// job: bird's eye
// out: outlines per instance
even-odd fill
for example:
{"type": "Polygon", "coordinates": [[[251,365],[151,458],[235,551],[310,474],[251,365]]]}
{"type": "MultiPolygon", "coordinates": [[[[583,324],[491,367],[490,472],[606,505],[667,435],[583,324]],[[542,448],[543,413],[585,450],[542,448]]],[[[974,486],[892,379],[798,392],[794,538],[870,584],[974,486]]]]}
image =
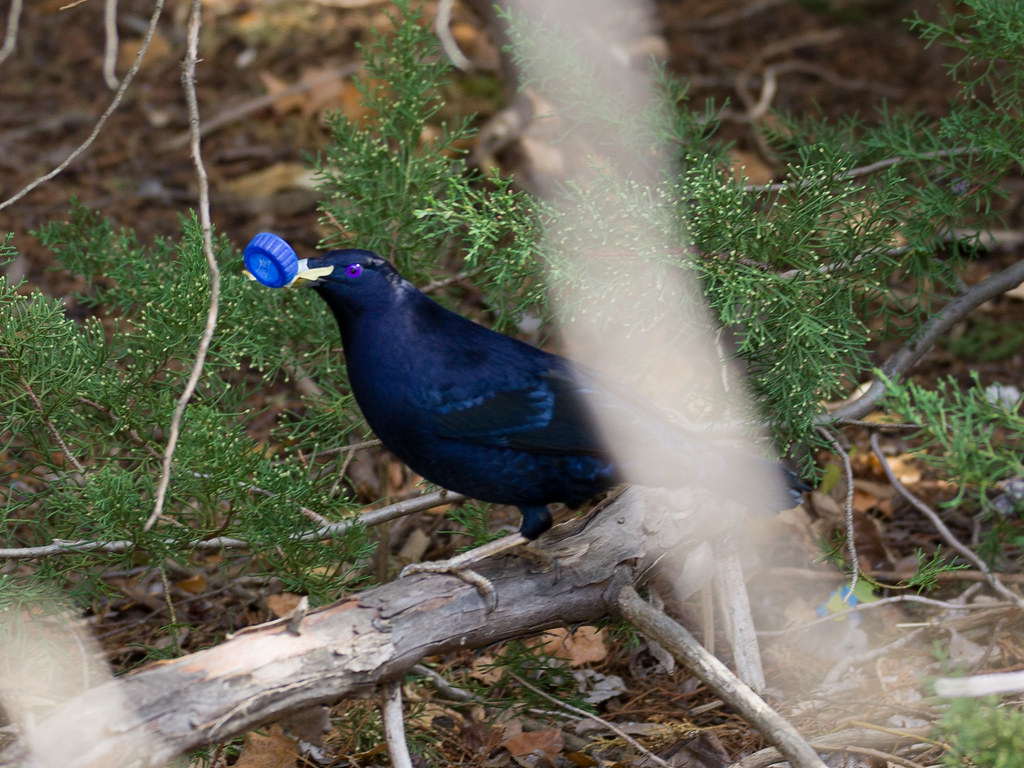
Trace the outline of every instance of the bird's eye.
{"type": "Polygon", "coordinates": [[[354,263],[346,266],[345,272],[347,277],[352,278],[357,278],[361,276],[363,269],[362,265],[358,263],[354,263]]]}

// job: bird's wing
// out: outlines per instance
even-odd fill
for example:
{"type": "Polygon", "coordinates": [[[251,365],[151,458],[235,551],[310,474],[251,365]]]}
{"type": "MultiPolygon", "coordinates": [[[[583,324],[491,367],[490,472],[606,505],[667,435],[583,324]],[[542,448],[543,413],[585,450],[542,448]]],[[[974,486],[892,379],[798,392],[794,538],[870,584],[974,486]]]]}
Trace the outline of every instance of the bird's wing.
{"type": "Polygon", "coordinates": [[[557,365],[551,365],[532,376],[504,383],[502,387],[482,392],[466,393],[465,397],[450,397],[430,409],[430,414],[441,435],[482,445],[498,446],[539,453],[564,454],[601,454],[605,452],[597,431],[588,415],[583,400],[586,394],[570,372],[557,365]]]}

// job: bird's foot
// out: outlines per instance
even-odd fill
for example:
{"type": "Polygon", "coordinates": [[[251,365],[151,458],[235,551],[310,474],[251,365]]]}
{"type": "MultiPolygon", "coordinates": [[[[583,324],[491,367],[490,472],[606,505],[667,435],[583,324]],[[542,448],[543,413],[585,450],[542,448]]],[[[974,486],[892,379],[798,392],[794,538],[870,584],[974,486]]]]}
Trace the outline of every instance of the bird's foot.
{"type": "Polygon", "coordinates": [[[519,532],[493,541],[445,560],[411,564],[404,567],[400,573],[400,578],[419,573],[447,573],[463,580],[475,587],[487,604],[487,612],[491,613],[497,606],[497,596],[493,583],[471,567],[485,559],[530,541],[519,532]]]}
{"type": "Polygon", "coordinates": [[[474,586],[485,601],[487,614],[494,611],[497,606],[497,600],[496,591],[492,582],[486,577],[469,567],[450,567],[447,561],[433,561],[435,562],[416,563],[405,566],[400,573],[400,578],[420,573],[446,573],[462,580],[474,586]]]}

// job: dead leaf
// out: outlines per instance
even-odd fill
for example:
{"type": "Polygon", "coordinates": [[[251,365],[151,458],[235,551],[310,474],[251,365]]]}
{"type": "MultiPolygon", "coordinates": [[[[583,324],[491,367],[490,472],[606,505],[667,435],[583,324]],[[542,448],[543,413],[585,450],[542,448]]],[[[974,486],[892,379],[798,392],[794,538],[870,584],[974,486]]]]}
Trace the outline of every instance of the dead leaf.
{"type": "Polygon", "coordinates": [[[916,457],[907,453],[887,459],[890,468],[899,480],[905,485],[912,485],[920,482],[922,475],[921,471],[916,465],[916,457]]]}
{"type": "Polygon", "coordinates": [[[247,741],[240,754],[235,764],[236,768],[289,768],[295,765],[297,744],[294,740],[287,737],[280,726],[275,724],[269,728],[269,732],[265,735],[255,731],[248,734],[247,741]]]}
{"type": "Polygon", "coordinates": [[[491,685],[497,683],[503,677],[504,671],[500,666],[495,664],[495,660],[493,656],[485,654],[474,658],[469,676],[487,685],[491,685]]]}
{"type": "Polygon", "coordinates": [[[301,163],[280,162],[253,172],[237,177],[226,182],[225,187],[227,192],[247,200],[256,200],[268,198],[281,192],[296,189],[315,189],[315,173],[301,163]]]}
{"type": "Polygon", "coordinates": [[[582,626],[573,631],[562,628],[550,630],[542,635],[540,647],[551,656],[565,660],[573,667],[604,660],[609,655],[605,640],[605,631],[591,626],[582,626]]]}
{"type": "Polygon", "coordinates": [[[286,592],[278,595],[269,595],[266,600],[269,610],[279,619],[292,614],[302,598],[302,596],[295,594],[286,592]]]}
{"type": "Polygon", "coordinates": [[[269,95],[282,94],[273,104],[273,109],[279,116],[294,110],[300,109],[303,101],[302,95],[295,93],[287,93],[289,83],[267,71],[260,71],[259,77],[269,95]]]}
{"type": "Polygon", "coordinates": [[[564,755],[572,764],[581,768],[592,768],[598,766],[599,764],[594,758],[581,752],[569,752],[564,755]]]}
{"type": "Polygon", "coordinates": [[[731,174],[735,180],[758,185],[766,184],[772,181],[774,177],[774,172],[757,154],[735,149],[729,153],[729,162],[731,174]]]}
{"type": "MultiPolygon", "coordinates": [[[[166,36],[157,31],[153,35],[150,44],[142,61],[141,68],[144,69],[160,62],[174,53],[173,48],[166,36]]],[[[133,65],[142,45],[142,37],[123,40],[119,45],[117,61],[117,72],[125,72],[133,65]]]]}
{"type": "Polygon", "coordinates": [[[322,115],[326,110],[339,109],[344,106],[344,96],[347,90],[356,90],[346,80],[337,68],[326,67],[322,68],[306,68],[299,79],[306,87],[305,91],[306,95],[302,108],[303,116],[307,118],[322,115]]]}
{"type": "Polygon", "coordinates": [[[874,508],[878,502],[878,498],[874,495],[859,489],[855,487],[853,497],[853,508],[859,512],[866,512],[874,508]]]}
{"type": "Polygon", "coordinates": [[[561,731],[556,728],[536,731],[524,731],[507,739],[499,745],[506,750],[513,756],[522,756],[540,752],[550,756],[554,756],[560,753],[564,746],[563,736],[561,731]]]}
{"type": "Polygon", "coordinates": [[[302,71],[295,88],[288,82],[265,70],[260,72],[259,76],[269,95],[273,96],[280,95],[273,103],[273,110],[280,116],[293,111],[298,111],[306,118],[321,116],[326,110],[338,110],[352,118],[356,116],[351,113],[354,104],[358,104],[361,97],[357,90],[347,79],[342,68],[326,66],[328,67],[307,67],[302,71]]]}
{"type": "Polygon", "coordinates": [[[1024,283],[1023,283],[1005,292],[1003,295],[1009,298],[1024,301],[1024,283]]]}
{"type": "Polygon", "coordinates": [[[205,590],[207,585],[206,577],[203,573],[199,572],[187,578],[175,582],[176,587],[191,594],[198,594],[205,590]]]}

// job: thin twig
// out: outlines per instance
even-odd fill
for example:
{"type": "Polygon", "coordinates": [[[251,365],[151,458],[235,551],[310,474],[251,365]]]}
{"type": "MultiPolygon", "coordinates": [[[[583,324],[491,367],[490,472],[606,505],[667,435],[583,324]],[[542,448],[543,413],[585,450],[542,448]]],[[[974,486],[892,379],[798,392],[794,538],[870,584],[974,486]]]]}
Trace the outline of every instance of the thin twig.
{"type": "Polygon", "coordinates": [[[175,655],[181,655],[180,633],[175,609],[172,597],[172,591],[166,568],[162,564],[159,568],[159,574],[163,593],[164,603],[167,608],[169,621],[168,625],[175,655]]]}
{"type": "MultiPolygon", "coordinates": [[[[857,167],[841,173],[836,174],[832,177],[833,181],[850,179],[873,174],[877,172],[905,162],[941,159],[968,154],[976,154],[981,151],[976,147],[956,147],[924,153],[918,156],[899,156],[883,159],[867,165],[857,167]]],[[[744,190],[750,192],[777,192],[792,188],[802,188],[820,183],[820,180],[814,179],[797,182],[780,182],[762,185],[745,185],[744,190]]]]}
{"type": "MultiPolygon", "coordinates": [[[[84,475],[86,471],[84,467],[77,459],[50,418],[48,417],[44,408],[38,397],[32,389],[28,382],[22,379],[23,386],[36,408],[40,413],[47,428],[51,435],[66,457],[80,474],[84,475]]],[[[4,349],[4,355],[7,356],[8,352],[4,349]]]]}
{"type": "Polygon", "coordinates": [[[122,426],[122,421],[110,408],[83,396],[79,395],[78,401],[95,409],[108,418],[117,426],[119,430],[125,432],[133,443],[144,450],[153,458],[159,459],[161,454],[143,438],[135,428],[130,426],[126,427],[122,426]]]}
{"type": "Polygon", "coordinates": [[[450,683],[441,675],[434,670],[423,664],[415,664],[411,670],[412,673],[429,679],[437,690],[442,694],[450,699],[462,702],[475,700],[476,698],[473,693],[465,689],[454,686],[450,683]]]}
{"type": "Polygon", "coordinates": [[[1014,602],[1020,609],[1024,609],[1024,599],[1003,584],[984,561],[959,541],[936,513],[926,504],[915,496],[896,476],[882,452],[877,433],[872,433],[870,440],[872,449],[879,461],[890,483],[896,491],[927,517],[949,546],[982,573],[993,590],[1005,598],[1014,602]]]}
{"type": "MultiPolygon", "coordinates": [[[[348,77],[357,73],[361,68],[361,62],[355,62],[325,71],[316,76],[293,83],[276,92],[264,94],[225,108],[204,121],[199,130],[200,136],[204,137],[224,127],[249,116],[253,112],[266,108],[287,97],[311,90],[333,79],[348,77]]],[[[169,140],[162,145],[162,149],[177,149],[189,143],[191,139],[191,132],[186,132],[169,140]]]]}
{"type": "MultiPolygon", "coordinates": [[[[1024,260],[1021,260],[975,285],[947,304],[930,318],[903,347],[891,356],[881,369],[885,377],[890,379],[897,378],[908,370],[930,350],[941,336],[977,307],[1024,282],[1024,260]]],[[[886,389],[885,383],[877,377],[858,398],[819,418],[823,424],[842,419],[858,419],[873,411],[886,389]]]]}
{"type": "Polygon", "coordinates": [[[482,267],[475,268],[461,271],[457,273],[430,282],[420,288],[421,292],[428,294],[440,289],[467,279],[473,277],[482,271],[482,267]]]}
{"type": "Polygon", "coordinates": [[[831,748],[830,751],[838,751],[867,756],[879,759],[885,764],[892,763],[903,766],[906,768],[925,768],[922,764],[910,760],[887,752],[868,747],[853,746],[831,748]]]}
{"type": "Polygon", "coordinates": [[[354,525],[373,526],[417,512],[448,504],[454,504],[464,500],[466,496],[445,490],[389,505],[385,507],[360,514],[359,518],[332,523],[317,530],[297,537],[298,540],[306,540],[330,538],[346,531],[354,525]]]}
{"type": "Polygon", "coordinates": [[[872,91],[889,98],[897,98],[903,95],[903,90],[880,83],[861,79],[843,77],[835,72],[807,61],[794,59],[771,66],[776,74],[801,73],[819,78],[838,88],[849,90],[865,90],[872,91]]]}
{"type": "Polygon", "coordinates": [[[757,0],[753,2],[747,1],[735,9],[705,18],[695,18],[687,16],[682,23],[672,24],[673,28],[684,31],[695,30],[711,30],[729,26],[737,22],[742,21],[777,6],[787,4],[793,0],[757,0]]]}
{"type": "Polygon", "coordinates": [[[470,72],[473,67],[472,62],[463,54],[450,30],[451,14],[454,0],[441,0],[438,6],[434,29],[443,50],[454,67],[464,72],[470,72]]]}
{"type": "Polygon", "coordinates": [[[119,106],[125,93],[139,71],[143,58],[148,50],[166,0],[155,0],[155,5],[139,51],[110,104],[100,117],[89,136],[60,163],[50,171],[38,177],[7,199],[0,203],[0,211],[17,201],[39,186],[51,180],[61,173],[93,144],[112,114],[119,106]]]}
{"type": "Polygon", "coordinates": [[[922,425],[914,423],[906,423],[888,422],[870,421],[855,419],[834,419],[833,424],[837,426],[856,426],[883,432],[890,431],[917,431],[922,429],[922,425]]]}
{"type": "Polygon", "coordinates": [[[859,560],[856,547],[853,509],[854,491],[854,480],[852,468],[848,454],[842,447],[831,431],[822,426],[818,426],[817,431],[830,443],[842,462],[846,491],[843,507],[846,526],[847,548],[850,557],[851,569],[849,592],[843,602],[848,602],[857,585],[860,573],[859,560]]]}
{"type": "Polygon", "coordinates": [[[613,723],[585,710],[574,706],[552,696],[534,686],[518,675],[506,669],[506,672],[522,686],[552,703],[557,707],[573,714],[599,723],[625,741],[632,747],[656,764],[665,768],[670,768],[668,763],[647,749],[623,730],[613,723]]]}
{"type": "Polygon", "coordinates": [[[953,611],[987,611],[1001,607],[1010,608],[1014,603],[1007,602],[972,604],[958,604],[917,595],[908,594],[882,598],[859,604],[800,625],[778,630],[759,630],[757,634],[767,637],[780,636],[802,631],[824,624],[845,618],[850,615],[873,610],[877,608],[900,603],[913,603],[942,608],[953,611]]]}
{"type": "Polygon", "coordinates": [[[183,392],[179,398],[171,420],[167,445],[164,452],[160,479],[156,491],[156,498],[153,511],[143,527],[143,532],[148,532],[162,513],[170,480],[172,461],[177,444],[184,412],[197,386],[203,371],[208,350],[215,332],[219,310],[220,274],[213,249],[208,176],[201,152],[199,129],[200,121],[198,102],[195,86],[195,72],[198,59],[199,30],[201,26],[202,6],[201,0],[193,0],[188,26],[188,45],[182,80],[187,102],[192,136],[191,150],[199,188],[199,215],[204,251],[210,277],[210,299],[205,326],[191,371],[183,392]]]}
{"type": "Polygon", "coordinates": [[[357,443],[323,450],[316,453],[316,458],[321,458],[339,453],[351,453],[362,449],[381,446],[382,444],[379,439],[372,439],[357,443]]]}
{"type": "Polygon", "coordinates": [[[119,84],[116,72],[116,67],[119,43],[117,24],[118,0],[105,0],[104,13],[105,47],[103,65],[103,76],[110,90],[117,90],[119,84]]]}
{"type": "Polygon", "coordinates": [[[773,710],[720,661],[705,650],[687,630],[660,611],[656,610],[641,599],[633,587],[628,585],[620,589],[614,600],[613,608],[626,620],[646,635],[651,636],[690,670],[716,694],[730,705],[751,725],[780,750],[795,768],[824,768],[824,764],[816,752],[790,723],[773,710]]]}
{"type": "Polygon", "coordinates": [[[823,30],[812,30],[770,43],[758,50],[734,79],[734,88],[746,107],[749,121],[754,123],[767,111],[776,89],[776,67],[767,67],[764,72],[760,98],[756,102],[745,85],[751,80],[755,70],[770,58],[793,51],[793,49],[832,43],[843,35],[842,29],[835,28],[823,30]]]}
{"type": "Polygon", "coordinates": [[[826,691],[848,676],[850,671],[855,667],[889,655],[898,650],[913,644],[924,631],[925,627],[920,627],[884,645],[859,654],[843,656],[829,671],[824,677],[818,691],[826,691]]]}
{"type": "Polygon", "coordinates": [[[382,699],[382,716],[388,751],[393,768],[412,768],[412,762],[405,735],[401,685],[401,679],[387,681],[383,686],[382,699]]]}
{"type": "MultiPolygon", "coordinates": [[[[465,499],[463,495],[443,490],[361,513],[357,518],[324,525],[314,531],[293,535],[291,541],[310,541],[331,538],[343,533],[355,525],[370,527],[410,514],[443,505],[457,503],[465,499]]],[[[98,540],[65,540],[57,539],[48,544],[32,547],[0,549],[0,560],[25,560],[65,554],[96,552],[111,554],[121,554],[137,547],[137,542],[130,540],[102,541],[98,540]]],[[[201,551],[233,549],[247,549],[252,545],[248,541],[227,537],[216,537],[195,542],[192,547],[201,551]]],[[[167,538],[164,543],[181,543],[167,538]]]]}
{"type": "Polygon", "coordinates": [[[0,63],[7,59],[13,52],[16,46],[19,29],[20,17],[23,5],[23,0],[11,0],[11,4],[9,8],[7,24],[2,45],[0,45],[0,63]]]}

